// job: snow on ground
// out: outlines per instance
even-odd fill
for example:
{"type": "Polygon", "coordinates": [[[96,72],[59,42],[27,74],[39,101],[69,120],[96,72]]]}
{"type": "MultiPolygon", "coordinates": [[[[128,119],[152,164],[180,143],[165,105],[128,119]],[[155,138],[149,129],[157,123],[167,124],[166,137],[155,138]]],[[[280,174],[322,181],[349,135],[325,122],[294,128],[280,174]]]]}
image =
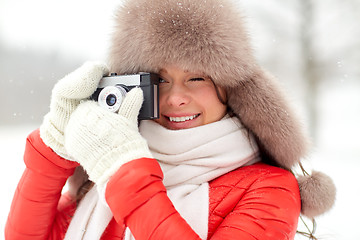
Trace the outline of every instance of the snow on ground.
{"type": "MultiPolygon", "coordinates": [[[[358,138],[360,135],[360,129],[359,125],[360,121],[360,88],[351,86],[334,91],[327,91],[322,96],[322,103],[320,113],[322,117],[319,132],[319,144],[313,152],[306,165],[322,171],[331,176],[334,181],[338,191],[335,206],[331,211],[317,219],[317,232],[316,236],[320,239],[333,240],[351,240],[360,239],[360,235],[357,230],[359,223],[360,209],[359,205],[360,199],[359,173],[360,167],[360,142],[358,138]]],[[[22,159],[25,143],[25,137],[37,126],[22,126],[16,127],[0,126],[0,146],[3,166],[0,169],[0,181],[2,192],[0,207],[0,228],[4,229],[12,197],[18,181],[24,168],[22,159]]],[[[301,239],[306,239],[297,235],[296,239],[301,239]]],[[[300,223],[300,227],[303,231],[304,226],[300,223]]]]}

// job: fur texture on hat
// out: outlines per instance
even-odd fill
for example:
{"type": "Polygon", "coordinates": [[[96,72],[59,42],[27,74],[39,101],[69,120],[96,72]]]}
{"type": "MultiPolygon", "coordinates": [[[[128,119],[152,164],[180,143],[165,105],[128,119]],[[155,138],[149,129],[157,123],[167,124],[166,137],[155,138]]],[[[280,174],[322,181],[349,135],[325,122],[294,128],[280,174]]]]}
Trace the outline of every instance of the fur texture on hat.
{"type": "Polygon", "coordinates": [[[301,125],[289,106],[275,79],[258,65],[254,57],[244,25],[244,20],[235,0],[208,0],[204,1],[184,0],[126,0],[116,13],[116,21],[109,58],[109,64],[112,72],[123,74],[137,73],[141,71],[152,72],[157,72],[164,67],[174,64],[188,71],[199,71],[211,77],[216,85],[226,88],[228,104],[235,114],[254,135],[262,151],[273,164],[289,170],[305,156],[307,152],[308,141],[302,130],[301,125]]]}
{"type": "Polygon", "coordinates": [[[135,73],[141,71],[150,71],[157,72],[163,67],[170,64],[174,64],[187,70],[201,71],[212,77],[217,84],[227,86],[236,86],[241,80],[245,80],[256,71],[256,65],[248,41],[247,34],[242,26],[242,18],[238,10],[228,1],[215,0],[199,1],[186,0],[182,1],[166,0],[148,0],[130,1],[125,2],[123,7],[117,13],[116,27],[110,55],[110,66],[119,73],[135,73]]]}

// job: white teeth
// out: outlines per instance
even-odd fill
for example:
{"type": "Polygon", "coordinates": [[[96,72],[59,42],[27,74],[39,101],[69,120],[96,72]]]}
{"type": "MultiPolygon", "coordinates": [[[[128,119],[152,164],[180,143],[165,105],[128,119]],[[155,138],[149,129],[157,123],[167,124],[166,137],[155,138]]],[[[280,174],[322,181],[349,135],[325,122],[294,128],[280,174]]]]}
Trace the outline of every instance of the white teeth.
{"type": "Polygon", "coordinates": [[[183,122],[185,121],[194,119],[194,118],[198,116],[196,115],[192,115],[194,116],[179,117],[169,117],[169,120],[172,122],[183,122]]]}

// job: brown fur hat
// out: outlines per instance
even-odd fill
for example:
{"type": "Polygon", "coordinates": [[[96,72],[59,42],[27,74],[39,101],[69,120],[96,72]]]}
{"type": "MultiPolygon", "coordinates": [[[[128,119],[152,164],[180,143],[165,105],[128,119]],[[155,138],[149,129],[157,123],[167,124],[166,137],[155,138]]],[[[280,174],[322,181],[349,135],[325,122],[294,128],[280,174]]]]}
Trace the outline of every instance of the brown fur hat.
{"type": "Polygon", "coordinates": [[[212,78],[216,85],[226,88],[229,106],[246,127],[254,134],[263,153],[276,165],[289,170],[304,157],[307,151],[307,139],[304,135],[301,126],[284,97],[275,79],[261,68],[255,60],[244,25],[244,19],[235,1],[231,0],[125,0],[123,4],[116,12],[115,28],[109,58],[109,64],[112,72],[120,74],[127,74],[141,72],[157,72],[166,65],[173,64],[190,71],[200,71],[212,78]]]}

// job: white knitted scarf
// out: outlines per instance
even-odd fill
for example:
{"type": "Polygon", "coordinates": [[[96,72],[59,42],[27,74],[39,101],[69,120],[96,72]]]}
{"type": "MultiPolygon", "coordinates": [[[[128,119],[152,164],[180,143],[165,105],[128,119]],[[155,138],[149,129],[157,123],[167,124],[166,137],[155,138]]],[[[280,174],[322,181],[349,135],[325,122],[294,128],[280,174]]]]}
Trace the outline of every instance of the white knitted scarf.
{"type": "MultiPolygon", "coordinates": [[[[159,162],[164,174],[163,182],[167,190],[167,194],[179,213],[202,239],[206,239],[208,230],[209,196],[209,186],[208,182],[239,167],[252,164],[259,161],[258,148],[254,139],[243,127],[238,119],[226,117],[220,121],[194,128],[179,130],[169,130],[152,121],[142,121],[140,125],[140,132],[147,141],[152,154],[159,162]]],[[[106,226],[111,219],[111,212],[103,202],[99,200],[94,187],[85,197],[80,204],[71,222],[65,239],[99,239],[106,226]]],[[[125,240],[134,239],[128,228],[125,234],[125,240]]]]}

